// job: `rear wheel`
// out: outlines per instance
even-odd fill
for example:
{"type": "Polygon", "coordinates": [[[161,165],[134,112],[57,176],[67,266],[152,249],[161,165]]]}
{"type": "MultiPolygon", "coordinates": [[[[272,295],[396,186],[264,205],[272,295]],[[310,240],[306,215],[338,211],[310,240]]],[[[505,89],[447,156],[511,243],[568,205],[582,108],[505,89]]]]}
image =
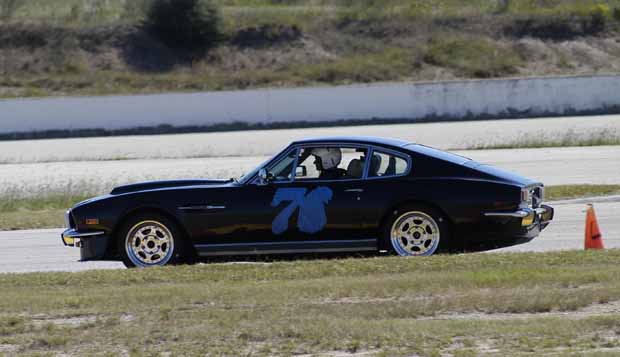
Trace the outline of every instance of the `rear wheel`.
{"type": "Polygon", "coordinates": [[[167,218],[158,214],[141,214],[128,220],[120,231],[118,238],[118,250],[120,253],[124,264],[128,267],[143,267],[162,266],[179,262],[181,258],[182,235],[176,224],[167,218]]]}
{"type": "Polygon", "coordinates": [[[390,252],[402,256],[429,256],[435,253],[441,248],[446,248],[449,236],[448,224],[441,214],[434,209],[421,205],[409,205],[394,211],[392,216],[387,225],[384,233],[385,245],[390,252]]]}

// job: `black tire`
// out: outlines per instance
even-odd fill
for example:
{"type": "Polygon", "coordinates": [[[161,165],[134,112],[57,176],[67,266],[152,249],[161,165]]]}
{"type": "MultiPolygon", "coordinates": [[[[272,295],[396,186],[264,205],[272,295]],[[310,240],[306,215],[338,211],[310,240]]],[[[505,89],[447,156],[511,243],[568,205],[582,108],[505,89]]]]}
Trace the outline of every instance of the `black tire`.
{"type": "Polygon", "coordinates": [[[399,207],[392,211],[387,219],[383,228],[383,233],[381,246],[391,254],[403,256],[428,256],[440,252],[447,251],[449,247],[450,237],[450,225],[448,219],[438,210],[423,204],[408,204],[399,207]],[[393,237],[391,236],[393,231],[402,233],[393,237]],[[406,224],[408,219],[410,219],[408,227],[406,224]]]}
{"type": "Polygon", "coordinates": [[[190,255],[185,252],[187,252],[185,236],[177,224],[161,214],[155,213],[142,213],[130,217],[122,226],[117,236],[117,250],[125,266],[129,268],[140,267],[162,266],[176,264],[182,262],[184,257],[190,255]],[[133,240],[132,244],[135,249],[131,249],[128,243],[129,239],[133,240]],[[138,237],[138,235],[146,236],[145,239],[138,237]]]}

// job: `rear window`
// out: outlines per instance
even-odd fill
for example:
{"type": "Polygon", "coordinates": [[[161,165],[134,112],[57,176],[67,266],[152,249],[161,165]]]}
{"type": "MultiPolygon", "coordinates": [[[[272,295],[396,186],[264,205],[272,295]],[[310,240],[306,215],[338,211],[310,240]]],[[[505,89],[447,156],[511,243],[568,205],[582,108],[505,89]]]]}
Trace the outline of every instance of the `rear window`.
{"type": "Polygon", "coordinates": [[[405,147],[422,154],[428,156],[442,160],[457,164],[463,164],[472,160],[469,158],[459,155],[430,147],[418,144],[410,144],[405,146],[405,147]]]}

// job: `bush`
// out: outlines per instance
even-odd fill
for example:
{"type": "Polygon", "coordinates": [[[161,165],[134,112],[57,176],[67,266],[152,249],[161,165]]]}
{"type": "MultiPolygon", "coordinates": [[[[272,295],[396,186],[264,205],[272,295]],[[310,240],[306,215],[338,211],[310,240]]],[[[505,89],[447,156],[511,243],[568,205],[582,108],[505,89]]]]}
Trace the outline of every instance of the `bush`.
{"type": "Polygon", "coordinates": [[[123,11],[122,18],[130,20],[143,20],[148,11],[149,7],[151,4],[151,0],[127,0],[123,6],[123,11]]]}
{"type": "Polygon", "coordinates": [[[148,10],[145,23],[151,32],[163,42],[170,47],[194,50],[200,50],[208,48],[214,45],[219,38],[220,14],[213,2],[209,0],[153,0],[148,10]]]}
{"type": "Polygon", "coordinates": [[[518,72],[518,67],[523,65],[523,60],[517,52],[510,48],[504,48],[492,40],[481,38],[470,38],[466,37],[445,35],[437,39],[432,40],[430,44],[424,59],[427,63],[443,67],[451,68],[461,75],[469,77],[484,78],[499,77],[514,74],[518,72]]]}
{"type": "Polygon", "coordinates": [[[23,1],[21,0],[0,0],[0,20],[5,21],[6,21],[10,20],[13,16],[17,9],[23,5],[23,1]]]}

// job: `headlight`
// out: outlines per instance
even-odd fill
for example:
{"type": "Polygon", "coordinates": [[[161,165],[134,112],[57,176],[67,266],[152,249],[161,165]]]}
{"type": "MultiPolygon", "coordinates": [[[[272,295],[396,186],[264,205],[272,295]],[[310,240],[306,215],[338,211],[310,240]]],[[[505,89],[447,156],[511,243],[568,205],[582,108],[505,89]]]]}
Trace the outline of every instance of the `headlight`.
{"type": "Polygon", "coordinates": [[[70,209],[66,211],[65,216],[65,222],[66,228],[71,229],[71,209],[70,209]]]}
{"type": "Polygon", "coordinates": [[[523,188],[521,191],[521,206],[530,207],[534,206],[533,205],[533,196],[530,188],[523,188]]]}

